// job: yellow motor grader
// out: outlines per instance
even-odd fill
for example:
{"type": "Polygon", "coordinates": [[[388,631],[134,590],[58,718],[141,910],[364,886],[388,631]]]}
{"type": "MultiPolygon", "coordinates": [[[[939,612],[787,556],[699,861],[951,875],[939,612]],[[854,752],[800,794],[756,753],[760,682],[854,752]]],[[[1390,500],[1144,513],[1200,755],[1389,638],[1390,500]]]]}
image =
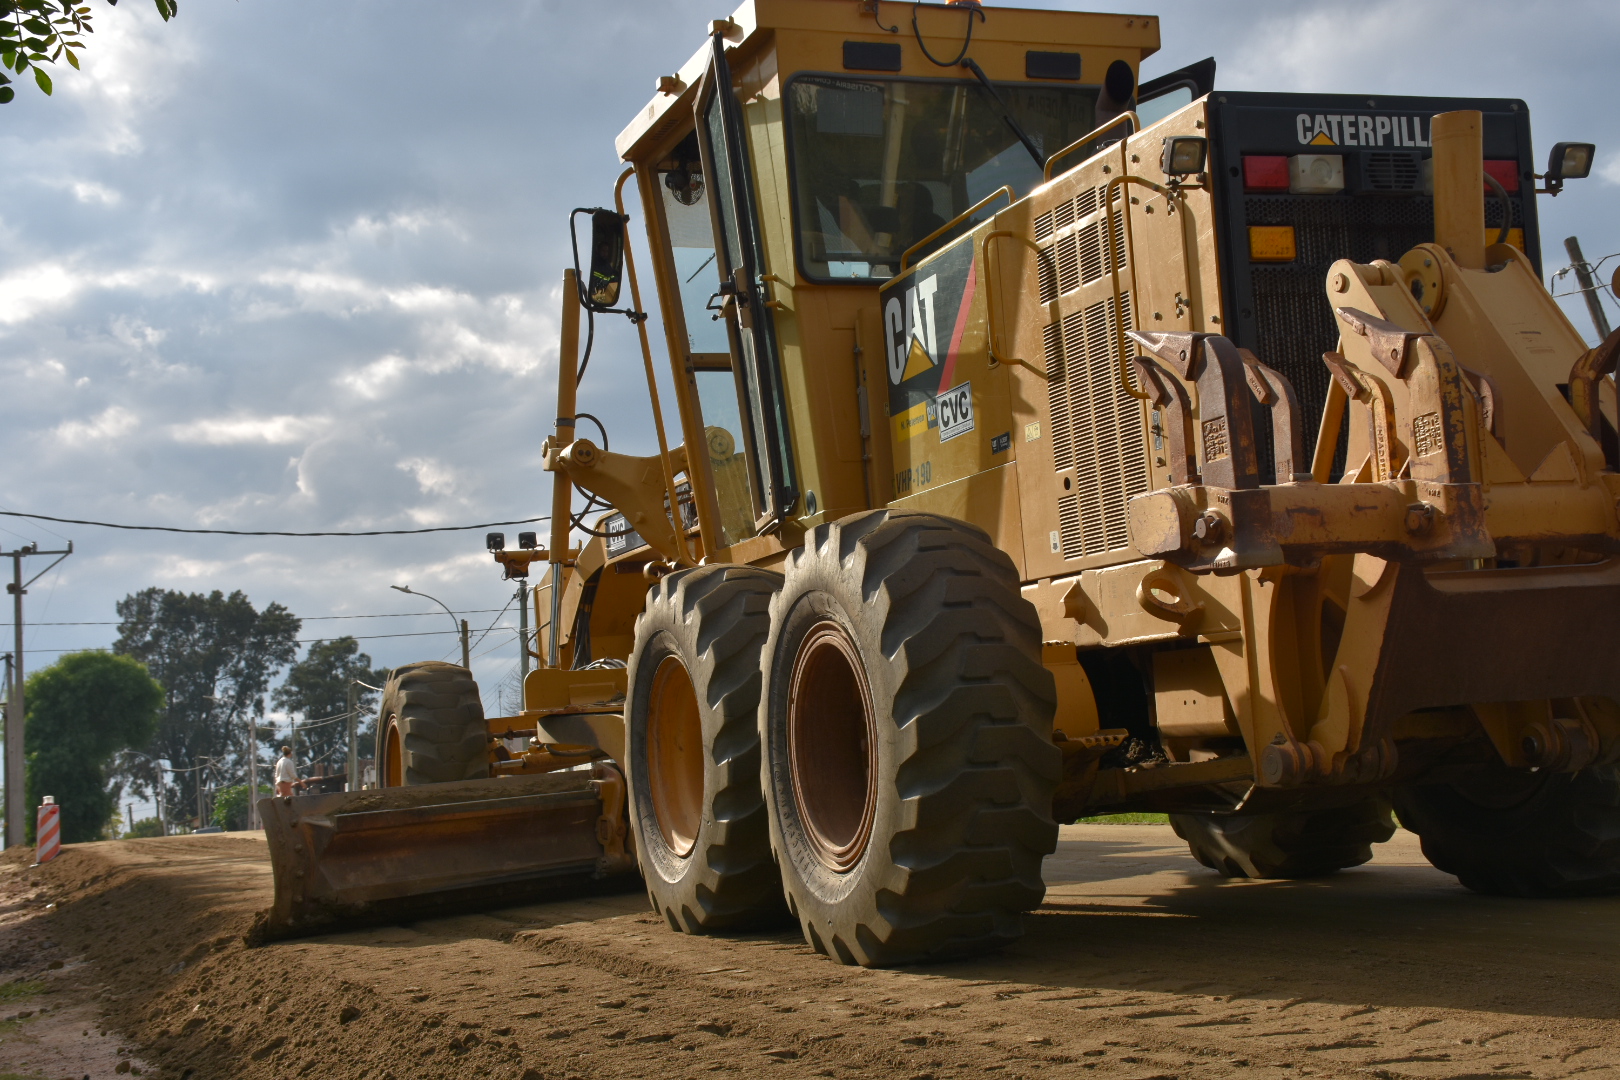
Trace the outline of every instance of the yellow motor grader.
{"type": "Polygon", "coordinates": [[[672,929],[701,934],[795,919],[814,948],[844,963],[887,965],[972,953],[1017,937],[1062,822],[1117,811],[1165,811],[1198,860],[1227,876],[1305,877],[1364,863],[1400,817],[1436,865],[1482,893],[1564,895],[1620,889],[1620,481],[1614,379],[1620,334],[1589,349],[1542,285],[1535,199],[1590,171],[1592,146],[1560,142],[1539,172],[1520,101],[1217,91],[1212,60],[1140,84],[1139,66],[1160,44],[1155,17],[850,0],[753,0],[722,21],[617,137],[625,169],[612,208],[577,211],[589,240],[564,278],[558,397],[543,460],[554,479],[549,537],[488,538],[507,576],[536,575],[537,658],[520,715],[486,720],[467,670],[430,662],[394,671],[377,725],[382,790],[265,802],[278,886],[272,934],[640,878],[672,929]],[[658,449],[645,457],[612,451],[576,405],[581,323],[625,318],[639,341],[658,449]],[[645,231],[644,255],[627,245],[627,187],[645,231]],[[675,403],[667,428],[655,366],[666,361],[675,403]]]}

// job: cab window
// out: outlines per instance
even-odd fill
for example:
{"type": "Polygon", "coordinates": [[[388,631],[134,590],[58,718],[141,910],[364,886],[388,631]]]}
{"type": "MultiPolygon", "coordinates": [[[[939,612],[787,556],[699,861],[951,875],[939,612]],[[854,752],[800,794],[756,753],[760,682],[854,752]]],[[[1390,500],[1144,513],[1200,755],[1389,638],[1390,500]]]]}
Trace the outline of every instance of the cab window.
{"type": "MultiPolygon", "coordinates": [[[[810,278],[825,280],[883,280],[898,272],[902,252],[1005,184],[1021,197],[1042,181],[1042,170],[978,83],[936,80],[887,80],[810,75],[796,77],[788,86],[788,112],[795,193],[794,205],[802,271],[810,278]]],[[[1093,129],[1099,88],[1001,84],[996,89],[1044,156],[1054,153],[1093,129]]]]}

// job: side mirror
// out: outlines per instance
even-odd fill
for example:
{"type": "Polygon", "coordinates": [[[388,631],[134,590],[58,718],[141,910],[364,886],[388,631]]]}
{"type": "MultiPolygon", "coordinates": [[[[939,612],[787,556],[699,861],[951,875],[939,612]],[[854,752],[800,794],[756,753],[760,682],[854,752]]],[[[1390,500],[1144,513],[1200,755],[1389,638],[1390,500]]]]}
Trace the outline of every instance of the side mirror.
{"type": "MultiPolygon", "coordinates": [[[[592,311],[603,312],[611,309],[619,302],[625,254],[625,219],[615,211],[601,208],[576,210],[570,218],[571,233],[574,233],[574,218],[581,213],[589,214],[591,219],[590,259],[588,270],[579,280],[582,304],[592,311]]],[[[579,268],[578,237],[574,234],[576,272],[579,268]]]]}

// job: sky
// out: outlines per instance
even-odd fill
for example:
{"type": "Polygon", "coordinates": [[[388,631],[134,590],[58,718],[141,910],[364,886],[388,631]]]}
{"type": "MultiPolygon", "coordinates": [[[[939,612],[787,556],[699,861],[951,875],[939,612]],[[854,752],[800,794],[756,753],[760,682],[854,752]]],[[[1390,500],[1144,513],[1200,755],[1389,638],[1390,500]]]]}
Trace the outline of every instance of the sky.
{"type": "MultiPolygon", "coordinates": [[[[521,0],[449,5],[408,0],[190,0],[168,25],[137,0],[112,9],[95,2],[96,31],[80,72],[60,71],[51,99],[24,85],[0,120],[0,509],[136,524],[301,531],[417,528],[531,517],[546,512],[551,482],[538,465],[555,391],[559,282],[569,259],[567,211],[610,202],[619,171],[612,140],[655,85],[701,46],[708,20],[728,14],[727,0],[521,0]]],[[[1620,121],[1606,77],[1620,33],[1620,5],[1610,3],[1194,3],[1181,0],[1137,9],[1161,17],[1163,50],[1144,64],[1144,79],[1214,54],[1219,89],[1518,97],[1528,101],[1539,158],[1558,139],[1596,142],[1597,172],[1540,204],[1547,270],[1565,265],[1561,238],[1578,233],[1589,259],[1620,251],[1620,121]]],[[[368,539],[259,539],[122,532],[0,518],[0,545],[74,543],[75,554],[31,588],[26,602],[30,669],[69,650],[110,645],[117,600],[148,585],[186,591],[243,590],[258,607],[276,600],[306,619],[303,640],[354,632],[378,667],[457,655],[445,613],[388,587],[409,584],[468,614],[478,640],[473,664],[490,708],[518,662],[512,594],[474,532],[368,539]]],[[[649,453],[653,443],[639,356],[628,325],[604,321],[579,406],[609,420],[614,450],[649,453]]],[[[1593,335],[1584,307],[1568,300],[1574,325],[1593,335]]]]}

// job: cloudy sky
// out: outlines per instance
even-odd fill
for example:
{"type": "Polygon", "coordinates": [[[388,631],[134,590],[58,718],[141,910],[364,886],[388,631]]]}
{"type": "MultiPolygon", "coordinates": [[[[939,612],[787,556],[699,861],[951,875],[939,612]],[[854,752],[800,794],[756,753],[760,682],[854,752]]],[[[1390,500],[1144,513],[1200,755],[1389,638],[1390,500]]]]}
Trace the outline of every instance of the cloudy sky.
{"type": "MultiPolygon", "coordinates": [[[[52,99],[24,86],[0,118],[0,509],[111,521],[198,527],[300,530],[404,528],[510,519],[544,512],[549,482],[537,465],[555,381],[557,285],[567,259],[566,211],[611,199],[614,136],[664,74],[700,47],[707,20],[726,14],[728,0],[518,0],[452,5],[405,0],[190,0],[167,26],[140,0],[95,6],[98,27],[81,73],[63,70],[52,99]]],[[[1590,257],[1620,250],[1620,131],[1609,74],[1620,33],[1620,5],[1609,3],[1177,3],[1148,9],[1162,17],[1164,49],[1144,67],[1146,77],[1214,53],[1224,89],[1514,96],[1529,102],[1539,154],[1560,138],[1597,142],[1599,175],[1541,203],[1547,269],[1564,265],[1561,238],[1578,232],[1590,257]]],[[[388,539],[255,540],[119,532],[0,519],[0,543],[73,541],[78,553],[33,588],[28,600],[30,666],[113,637],[112,620],[117,599],[149,585],[192,591],[243,589],[257,605],[279,600],[306,618],[305,639],[354,631],[379,665],[454,655],[451,636],[371,637],[444,631],[445,616],[324,619],[423,612],[432,606],[388,589],[403,582],[438,596],[484,629],[511,595],[471,533],[388,539]]],[[[633,336],[618,322],[605,326],[581,406],[613,420],[614,448],[644,451],[651,440],[633,336]]],[[[475,667],[487,693],[516,666],[515,635],[498,629],[482,641],[475,667]]],[[[1583,308],[1570,308],[1577,327],[1592,333],[1583,308]]]]}

